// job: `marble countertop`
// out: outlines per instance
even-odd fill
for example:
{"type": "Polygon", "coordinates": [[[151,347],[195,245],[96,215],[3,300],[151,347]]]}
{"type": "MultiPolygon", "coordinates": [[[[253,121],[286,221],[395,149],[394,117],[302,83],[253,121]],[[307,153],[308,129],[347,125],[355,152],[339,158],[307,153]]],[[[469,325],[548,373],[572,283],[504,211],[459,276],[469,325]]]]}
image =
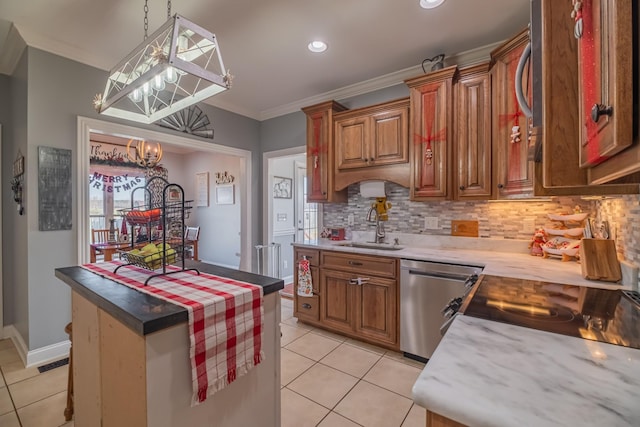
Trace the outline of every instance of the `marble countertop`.
{"type": "MultiPolygon", "coordinates": [[[[615,289],[623,289],[632,287],[608,282],[589,280],[582,277],[580,264],[574,261],[563,262],[558,258],[544,258],[528,255],[527,241],[437,236],[415,236],[407,235],[400,238],[401,250],[366,249],[343,246],[348,241],[334,241],[323,239],[313,243],[294,243],[294,246],[358,253],[365,253],[390,257],[421,260],[451,262],[484,267],[483,274],[576,285],[615,289]]],[[[368,239],[359,236],[353,241],[367,241],[368,239]]]]}
{"type": "Polygon", "coordinates": [[[590,426],[640,426],[640,350],[602,343],[460,315],[454,321],[413,387],[413,397],[417,404],[441,415],[470,426],[565,426],[569,425],[590,426]]]}

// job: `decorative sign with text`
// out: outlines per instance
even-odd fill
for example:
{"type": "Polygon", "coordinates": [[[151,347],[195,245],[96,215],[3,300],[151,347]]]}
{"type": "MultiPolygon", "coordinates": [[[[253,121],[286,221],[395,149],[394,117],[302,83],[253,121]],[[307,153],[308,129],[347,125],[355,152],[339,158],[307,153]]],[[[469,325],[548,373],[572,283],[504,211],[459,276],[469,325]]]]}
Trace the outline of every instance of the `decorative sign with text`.
{"type": "Polygon", "coordinates": [[[128,174],[113,176],[102,174],[98,172],[94,172],[89,178],[90,187],[104,191],[102,192],[117,193],[129,191],[139,186],[142,182],[142,178],[138,176],[131,176],[128,174]]]}
{"type": "Polygon", "coordinates": [[[136,163],[129,160],[126,151],[126,146],[91,141],[90,152],[90,164],[98,165],[119,166],[142,168],[141,166],[136,163]]]}

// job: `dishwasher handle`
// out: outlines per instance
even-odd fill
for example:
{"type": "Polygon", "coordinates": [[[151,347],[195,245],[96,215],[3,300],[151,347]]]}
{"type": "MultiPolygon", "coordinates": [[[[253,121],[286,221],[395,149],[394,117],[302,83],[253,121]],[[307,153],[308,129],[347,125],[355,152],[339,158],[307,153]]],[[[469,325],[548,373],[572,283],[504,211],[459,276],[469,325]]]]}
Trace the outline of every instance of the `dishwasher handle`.
{"type": "Polygon", "coordinates": [[[463,282],[467,282],[473,275],[464,275],[452,273],[439,272],[435,272],[431,271],[432,272],[423,271],[419,270],[409,269],[408,272],[411,275],[415,275],[427,277],[440,278],[454,280],[463,282]]]}

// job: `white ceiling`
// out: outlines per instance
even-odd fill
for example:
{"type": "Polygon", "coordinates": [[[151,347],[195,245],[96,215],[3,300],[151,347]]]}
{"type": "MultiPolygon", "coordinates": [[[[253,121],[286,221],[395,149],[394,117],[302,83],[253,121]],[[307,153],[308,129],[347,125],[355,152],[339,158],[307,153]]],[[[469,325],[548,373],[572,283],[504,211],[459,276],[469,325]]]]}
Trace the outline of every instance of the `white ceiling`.
{"type": "MultiPolygon", "coordinates": [[[[420,65],[423,59],[443,53],[449,56],[504,40],[525,27],[529,19],[529,0],[448,0],[436,9],[426,10],[419,7],[419,0],[179,0],[172,0],[172,12],[182,15],[216,34],[225,65],[234,76],[233,89],[206,102],[260,120],[298,110],[301,106],[335,97],[341,90],[374,79],[372,83],[365,86],[368,90],[401,82],[403,77],[398,71],[421,73],[420,65]],[[323,39],[330,47],[322,54],[313,54],[305,47],[312,39],[323,39]],[[390,74],[395,77],[379,79],[390,74]]],[[[28,45],[106,70],[110,69],[143,39],[144,0],[1,0],[0,5],[0,20],[13,22],[28,45]]],[[[163,0],[149,0],[149,34],[166,21],[167,3],[163,0]]],[[[7,31],[6,22],[0,28],[0,56],[7,31]]]]}

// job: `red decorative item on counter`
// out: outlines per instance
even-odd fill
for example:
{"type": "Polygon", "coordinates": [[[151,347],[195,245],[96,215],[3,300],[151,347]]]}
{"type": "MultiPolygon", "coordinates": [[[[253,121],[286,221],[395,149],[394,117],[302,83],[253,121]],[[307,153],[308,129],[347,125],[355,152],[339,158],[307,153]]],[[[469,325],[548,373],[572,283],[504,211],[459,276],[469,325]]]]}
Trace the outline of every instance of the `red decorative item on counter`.
{"type": "Polygon", "coordinates": [[[542,247],[547,241],[547,235],[544,229],[537,229],[529,244],[529,249],[531,250],[530,254],[533,256],[543,256],[543,251],[542,247]]]}

